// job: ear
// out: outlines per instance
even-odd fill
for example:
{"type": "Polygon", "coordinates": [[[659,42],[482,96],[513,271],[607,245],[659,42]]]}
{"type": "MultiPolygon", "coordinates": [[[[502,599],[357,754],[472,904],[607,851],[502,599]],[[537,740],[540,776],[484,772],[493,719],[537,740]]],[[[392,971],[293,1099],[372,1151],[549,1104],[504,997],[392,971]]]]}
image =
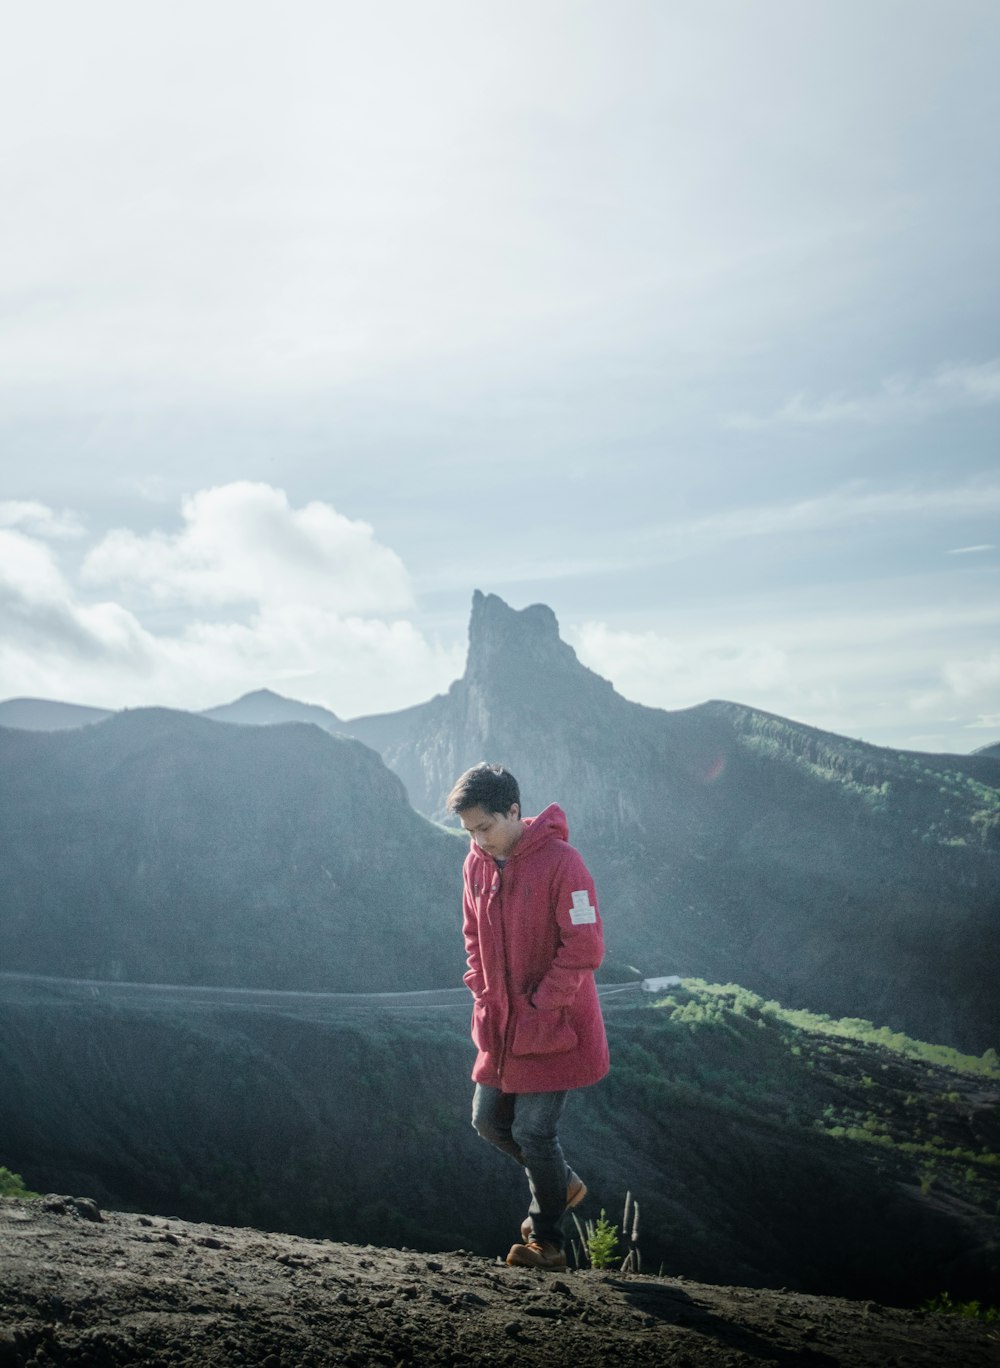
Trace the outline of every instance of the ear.
{"type": "Polygon", "coordinates": [[[520,818],[520,805],[517,803],[513,803],[508,811],[508,817],[516,820],[520,818]]]}

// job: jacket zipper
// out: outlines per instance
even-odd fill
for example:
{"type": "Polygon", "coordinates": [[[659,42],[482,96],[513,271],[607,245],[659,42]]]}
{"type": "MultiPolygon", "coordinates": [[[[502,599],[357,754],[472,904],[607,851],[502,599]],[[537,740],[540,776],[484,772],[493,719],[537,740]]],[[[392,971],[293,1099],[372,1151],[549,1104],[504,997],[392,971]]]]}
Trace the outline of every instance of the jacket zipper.
{"type": "Polygon", "coordinates": [[[502,950],[504,971],[504,981],[507,1003],[507,1019],[501,1041],[497,1069],[500,1090],[503,1091],[503,1071],[507,1053],[507,1040],[512,1028],[513,1017],[509,959],[505,919],[503,913],[503,890],[502,871],[497,867],[496,875],[497,885],[497,903],[499,911],[499,931],[502,950]]]}

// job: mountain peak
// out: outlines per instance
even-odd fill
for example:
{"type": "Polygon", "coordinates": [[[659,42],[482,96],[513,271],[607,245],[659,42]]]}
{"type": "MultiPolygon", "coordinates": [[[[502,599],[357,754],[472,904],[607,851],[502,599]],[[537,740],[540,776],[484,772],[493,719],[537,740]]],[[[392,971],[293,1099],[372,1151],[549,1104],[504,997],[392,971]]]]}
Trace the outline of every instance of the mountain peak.
{"type": "Polygon", "coordinates": [[[466,680],[479,682],[523,677],[541,668],[546,671],[555,669],[563,673],[568,669],[588,673],[580,664],[573,649],[561,639],[556,615],[549,606],[539,603],[516,611],[498,596],[475,590],[473,597],[469,634],[469,649],[466,680]]]}
{"type": "Polygon", "coordinates": [[[551,608],[541,603],[531,605],[521,610],[512,609],[501,597],[493,593],[485,594],[477,588],[473,595],[470,634],[479,629],[493,629],[518,623],[526,625],[529,630],[556,638],[559,634],[558,622],[555,614],[551,608]]]}
{"type": "Polygon", "coordinates": [[[266,688],[262,688],[250,692],[229,703],[205,710],[203,715],[217,721],[230,722],[245,725],[269,725],[287,722],[312,722],[329,731],[337,731],[340,726],[340,719],[330,710],[320,705],[307,703],[292,699],[266,688]]]}

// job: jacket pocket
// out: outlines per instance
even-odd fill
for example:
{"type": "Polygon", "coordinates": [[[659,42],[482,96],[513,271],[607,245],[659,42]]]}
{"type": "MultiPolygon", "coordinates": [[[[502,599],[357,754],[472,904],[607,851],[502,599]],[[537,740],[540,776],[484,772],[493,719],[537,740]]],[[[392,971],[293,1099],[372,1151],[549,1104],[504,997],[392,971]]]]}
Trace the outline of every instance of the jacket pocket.
{"type": "Polygon", "coordinates": [[[488,1009],[483,999],[476,999],[473,1004],[471,1026],[471,1035],[474,1043],[480,1051],[489,1051],[492,1044],[492,1034],[488,1017],[488,1009]]]}
{"type": "Polygon", "coordinates": [[[577,1034],[569,1022],[565,1008],[542,1010],[526,1007],[518,1014],[510,1053],[515,1056],[544,1055],[564,1053],[574,1049],[578,1042],[577,1034]]]}

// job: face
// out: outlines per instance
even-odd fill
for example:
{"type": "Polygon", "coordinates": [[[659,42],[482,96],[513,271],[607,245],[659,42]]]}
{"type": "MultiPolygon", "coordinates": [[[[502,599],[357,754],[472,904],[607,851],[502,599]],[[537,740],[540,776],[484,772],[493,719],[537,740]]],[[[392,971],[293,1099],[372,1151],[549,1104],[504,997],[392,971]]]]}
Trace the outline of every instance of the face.
{"type": "Polygon", "coordinates": [[[524,830],[518,805],[514,803],[506,814],[489,812],[483,806],[479,805],[460,811],[458,815],[462,826],[485,853],[495,858],[505,859],[513,849],[524,830]]]}

